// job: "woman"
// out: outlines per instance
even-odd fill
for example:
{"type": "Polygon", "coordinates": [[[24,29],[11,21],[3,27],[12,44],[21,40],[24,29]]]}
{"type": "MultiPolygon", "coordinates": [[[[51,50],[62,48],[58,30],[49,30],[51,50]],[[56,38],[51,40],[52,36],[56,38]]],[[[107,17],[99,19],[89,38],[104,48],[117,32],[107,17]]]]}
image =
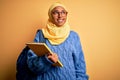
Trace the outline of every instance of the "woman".
{"type": "Polygon", "coordinates": [[[28,77],[25,79],[24,77],[24,80],[28,80],[27,78],[29,78],[29,80],[84,80],[88,80],[88,76],[86,74],[86,66],[83,53],[82,51],[82,47],[81,46],[79,37],[77,33],[73,31],[70,31],[70,27],[68,23],[67,16],[68,13],[66,7],[63,5],[59,3],[54,3],[49,9],[48,13],[49,17],[46,27],[41,30],[39,30],[36,34],[34,41],[35,42],[40,42],[40,39],[43,39],[43,40],[52,51],[54,53],[52,54],[48,54],[41,57],[37,56],[32,50],[29,50],[27,54],[27,63],[28,67],[30,70],[34,75],[31,79],[31,76],[25,76],[28,77]],[[58,59],[62,62],[63,66],[64,67],[53,66],[53,64],[57,63],[58,59]],[[42,33],[44,37],[44,40],[42,37],[42,33]]]}

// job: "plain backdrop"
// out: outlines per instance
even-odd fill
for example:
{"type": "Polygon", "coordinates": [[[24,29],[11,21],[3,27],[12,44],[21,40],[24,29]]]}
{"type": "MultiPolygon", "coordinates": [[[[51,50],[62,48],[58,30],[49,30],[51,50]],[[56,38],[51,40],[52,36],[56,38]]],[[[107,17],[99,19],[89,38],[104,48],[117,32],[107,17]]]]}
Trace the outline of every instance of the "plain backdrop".
{"type": "Polygon", "coordinates": [[[45,26],[48,18],[48,9],[51,4],[55,2],[59,2],[59,1],[65,4],[68,9],[69,23],[71,27],[72,30],[76,31],[79,35],[81,40],[82,46],[84,52],[87,68],[87,73],[90,77],[90,80],[120,80],[120,0],[57,0],[7,0],[0,0],[0,80],[15,80],[16,66],[16,61],[18,56],[22,50],[25,46],[25,43],[30,42],[32,42],[35,36],[37,29],[39,29],[45,26]]]}

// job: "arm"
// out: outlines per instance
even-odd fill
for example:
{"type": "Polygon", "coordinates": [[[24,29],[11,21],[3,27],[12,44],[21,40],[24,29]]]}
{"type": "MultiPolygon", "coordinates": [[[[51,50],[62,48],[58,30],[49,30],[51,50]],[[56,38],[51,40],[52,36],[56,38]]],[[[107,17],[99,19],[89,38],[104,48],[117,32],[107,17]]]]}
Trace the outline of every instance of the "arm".
{"type": "MultiPolygon", "coordinates": [[[[30,50],[28,51],[27,60],[28,66],[30,70],[36,74],[40,74],[45,72],[49,70],[53,63],[53,62],[50,61],[47,57],[47,55],[42,56],[40,57],[35,54],[32,50],[30,50]]],[[[42,36],[40,31],[38,31],[35,37],[34,42],[40,42],[40,39],[42,36]]]]}
{"type": "Polygon", "coordinates": [[[75,71],[76,71],[76,77],[77,79],[76,80],[88,80],[89,77],[88,77],[88,75],[86,74],[86,64],[85,64],[84,55],[82,50],[81,43],[80,43],[80,40],[77,34],[76,33],[74,39],[75,42],[73,43],[75,45],[75,48],[74,48],[73,59],[74,59],[74,63],[75,63],[75,71]],[[77,42],[77,43],[76,43],[77,42]]]}

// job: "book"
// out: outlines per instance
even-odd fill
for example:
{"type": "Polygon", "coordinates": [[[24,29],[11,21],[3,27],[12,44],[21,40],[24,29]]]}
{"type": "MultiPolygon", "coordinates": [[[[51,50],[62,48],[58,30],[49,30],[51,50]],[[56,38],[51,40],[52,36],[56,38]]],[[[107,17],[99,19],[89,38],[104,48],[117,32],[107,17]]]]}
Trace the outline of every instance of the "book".
{"type": "MultiPolygon", "coordinates": [[[[38,43],[33,42],[25,44],[37,55],[40,56],[46,55],[44,54],[51,53],[52,55],[52,52],[48,46],[44,43],[38,43]]],[[[58,60],[58,62],[52,65],[56,66],[63,67],[62,63],[58,60]]]]}

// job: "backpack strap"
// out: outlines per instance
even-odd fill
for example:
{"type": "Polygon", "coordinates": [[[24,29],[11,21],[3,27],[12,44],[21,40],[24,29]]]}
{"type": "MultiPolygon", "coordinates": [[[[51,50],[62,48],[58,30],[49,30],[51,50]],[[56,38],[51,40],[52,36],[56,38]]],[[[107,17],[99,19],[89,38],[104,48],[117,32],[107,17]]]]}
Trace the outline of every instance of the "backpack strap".
{"type": "MultiPolygon", "coordinates": [[[[16,80],[24,80],[26,77],[26,80],[30,79],[31,77],[31,80],[33,80],[35,74],[32,73],[29,69],[27,63],[27,53],[30,48],[27,46],[25,46],[25,47],[19,55],[16,63],[16,70],[17,68],[16,76],[16,80]],[[29,78],[28,76],[29,74],[29,78]]],[[[45,40],[43,33],[42,32],[42,30],[39,30],[38,29],[37,34],[39,34],[39,42],[45,43],[46,42],[46,38],[45,40]]]]}
{"type": "Polygon", "coordinates": [[[43,33],[41,29],[40,29],[36,32],[39,33],[39,42],[44,43],[46,43],[46,37],[45,39],[43,33]]]}

